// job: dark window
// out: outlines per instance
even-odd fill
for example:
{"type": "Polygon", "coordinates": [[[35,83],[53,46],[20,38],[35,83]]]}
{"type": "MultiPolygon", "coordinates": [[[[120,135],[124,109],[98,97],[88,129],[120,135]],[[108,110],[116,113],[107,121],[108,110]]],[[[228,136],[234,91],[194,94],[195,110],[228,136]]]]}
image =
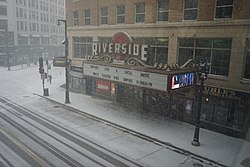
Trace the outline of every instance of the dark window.
{"type": "Polygon", "coordinates": [[[210,72],[212,74],[219,75],[228,76],[230,59],[231,51],[231,44],[232,40],[230,39],[221,39],[199,38],[195,39],[193,38],[181,38],[179,41],[179,57],[178,61],[179,65],[183,65],[184,63],[190,59],[194,59],[197,62],[209,62],[211,63],[210,72]]]}
{"type": "Polygon", "coordinates": [[[73,49],[74,57],[77,58],[86,58],[88,56],[92,55],[92,45],[93,41],[92,37],[73,37],[73,49]]]}
{"type": "Polygon", "coordinates": [[[101,9],[101,24],[108,24],[108,7],[104,7],[102,8],[101,9]]]}
{"type": "Polygon", "coordinates": [[[185,0],[184,3],[184,20],[196,20],[197,18],[198,4],[198,0],[185,0]]]}
{"type": "Polygon", "coordinates": [[[7,6],[0,5],[0,15],[5,16],[7,16],[7,6]]]}
{"type": "Polygon", "coordinates": [[[73,24],[74,26],[78,26],[79,24],[79,20],[78,11],[74,11],[73,14],[73,24]]]}
{"type": "Polygon", "coordinates": [[[145,22],[145,3],[139,2],[141,3],[136,3],[135,5],[136,9],[136,13],[135,18],[136,16],[135,21],[136,23],[145,22]]]}
{"type": "Polygon", "coordinates": [[[169,0],[158,0],[158,4],[157,9],[158,13],[157,17],[157,21],[168,21],[169,15],[169,0]]]}
{"type": "Polygon", "coordinates": [[[40,44],[40,38],[38,37],[31,37],[30,40],[30,44],[32,44],[36,45],[40,44]]]}
{"type": "Polygon", "coordinates": [[[201,120],[207,122],[214,123],[224,127],[228,127],[236,129],[242,129],[244,126],[245,110],[246,112],[247,108],[245,102],[241,101],[228,100],[224,100],[217,98],[208,97],[204,96],[201,111],[201,120]]]}
{"type": "Polygon", "coordinates": [[[246,42],[246,50],[245,54],[246,52],[245,57],[246,55],[245,59],[245,63],[244,74],[244,78],[249,79],[250,79],[250,39],[247,39],[246,42]]]}
{"type": "Polygon", "coordinates": [[[84,24],[86,25],[90,25],[91,16],[90,11],[90,9],[88,9],[84,11],[84,24]]]}
{"type": "Polygon", "coordinates": [[[117,24],[120,24],[125,23],[125,5],[120,5],[122,6],[117,6],[117,24]]]}
{"type": "Polygon", "coordinates": [[[233,6],[233,0],[217,0],[216,6],[216,10],[215,17],[216,19],[227,18],[232,18],[233,6]]]}
{"type": "Polygon", "coordinates": [[[168,61],[168,38],[164,37],[161,38],[159,37],[157,38],[135,38],[135,43],[139,43],[148,44],[150,46],[148,52],[148,57],[147,62],[148,64],[153,66],[155,63],[159,63],[166,64],[168,61]]]}

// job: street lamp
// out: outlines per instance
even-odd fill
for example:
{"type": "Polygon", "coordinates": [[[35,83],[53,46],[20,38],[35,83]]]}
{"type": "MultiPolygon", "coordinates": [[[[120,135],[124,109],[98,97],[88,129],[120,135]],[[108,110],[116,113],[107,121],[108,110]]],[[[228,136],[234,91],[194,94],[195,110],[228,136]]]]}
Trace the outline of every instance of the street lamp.
{"type": "Polygon", "coordinates": [[[200,120],[201,109],[202,101],[204,81],[207,79],[208,72],[209,74],[210,63],[204,63],[200,62],[197,66],[198,70],[197,72],[198,76],[198,81],[200,81],[200,85],[197,85],[198,91],[198,110],[196,116],[196,120],[194,136],[193,140],[191,144],[194,146],[200,146],[199,137],[200,120]]]}
{"type": "Polygon", "coordinates": [[[67,24],[66,20],[58,19],[57,21],[57,25],[59,26],[62,24],[59,22],[64,22],[65,26],[65,70],[66,84],[65,99],[65,103],[70,103],[69,96],[69,80],[68,75],[69,77],[68,71],[69,73],[68,69],[69,71],[68,67],[69,69],[68,65],[69,67],[68,54],[68,46],[67,31],[67,24]]]}
{"type": "Polygon", "coordinates": [[[6,25],[5,29],[5,33],[6,45],[6,51],[7,61],[8,69],[10,72],[10,63],[9,50],[9,37],[8,32],[8,28],[6,25]]]}

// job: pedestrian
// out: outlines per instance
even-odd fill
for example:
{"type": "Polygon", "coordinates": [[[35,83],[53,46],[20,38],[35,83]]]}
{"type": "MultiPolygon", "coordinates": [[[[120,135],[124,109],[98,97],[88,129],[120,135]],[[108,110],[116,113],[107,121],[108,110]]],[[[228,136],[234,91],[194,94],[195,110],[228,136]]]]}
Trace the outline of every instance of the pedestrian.
{"type": "Polygon", "coordinates": [[[52,82],[52,75],[50,73],[49,77],[50,85],[52,82]]]}

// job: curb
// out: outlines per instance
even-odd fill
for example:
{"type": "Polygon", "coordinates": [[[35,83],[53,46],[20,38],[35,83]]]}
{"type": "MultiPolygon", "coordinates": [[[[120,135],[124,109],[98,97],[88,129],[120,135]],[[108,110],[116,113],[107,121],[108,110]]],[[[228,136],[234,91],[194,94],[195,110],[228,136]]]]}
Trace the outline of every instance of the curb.
{"type": "Polygon", "coordinates": [[[151,137],[145,134],[143,134],[134,130],[120,125],[116,123],[114,123],[108,120],[106,120],[97,116],[90,114],[78,109],[63,103],[57,101],[48,97],[46,97],[36,93],[33,93],[33,94],[38,96],[55,103],[62,105],[62,106],[80,114],[84,114],[83,115],[95,120],[111,126],[128,133],[134,135],[143,139],[164,147],[170,150],[186,156],[189,156],[194,159],[206,164],[213,164],[218,165],[222,167],[227,167],[227,166],[215,161],[210,159],[191,152],[187,150],[180,148],[171,144],[171,143],[159,140],[159,139],[151,137]]]}

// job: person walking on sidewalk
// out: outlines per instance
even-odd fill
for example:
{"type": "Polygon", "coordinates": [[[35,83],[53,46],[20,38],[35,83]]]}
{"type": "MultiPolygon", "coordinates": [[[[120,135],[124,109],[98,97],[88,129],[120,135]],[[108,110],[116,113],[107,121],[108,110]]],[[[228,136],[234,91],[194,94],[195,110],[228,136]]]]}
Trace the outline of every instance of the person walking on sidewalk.
{"type": "Polygon", "coordinates": [[[52,75],[50,73],[49,77],[50,85],[52,82],[52,75]]]}

